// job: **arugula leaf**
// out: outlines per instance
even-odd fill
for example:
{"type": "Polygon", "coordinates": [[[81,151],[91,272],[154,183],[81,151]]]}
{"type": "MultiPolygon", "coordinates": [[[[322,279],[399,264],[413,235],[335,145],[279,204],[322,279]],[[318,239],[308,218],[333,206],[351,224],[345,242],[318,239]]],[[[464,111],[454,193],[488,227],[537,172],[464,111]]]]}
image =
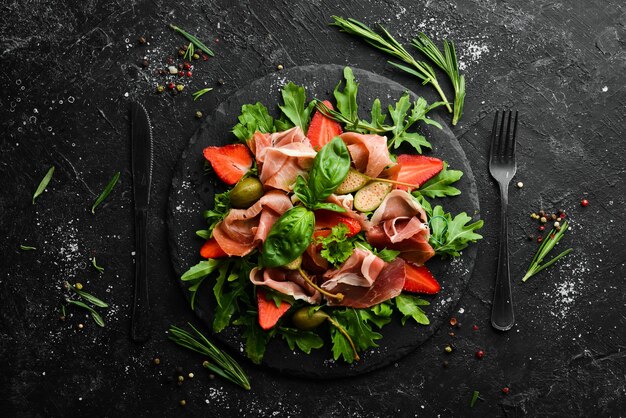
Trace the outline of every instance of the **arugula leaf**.
{"type": "Polygon", "coordinates": [[[241,109],[241,114],[238,118],[239,122],[233,127],[232,131],[234,134],[241,142],[246,143],[254,134],[257,130],[264,133],[270,133],[275,132],[273,119],[269,114],[268,110],[262,103],[258,102],[254,104],[244,104],[241,109]]]}
{"type": "Polygon", "coordinates": [[[401,294],[394,298],[397,309],[404,315],[401,321],[404,326],[408,318],[412,318],[419,324],[428,325],[430,322],[424,311],[419,306],[427,306],[431,304],[429,302],[416,296],[401,294]]]}
{"type": "Polygon", "coordinates": [[[433,109],[445,104],[444,102],[435,102],[429,106],[424,98],[419,97],[417,101],[413,103],[413,107],[410,113],[408,113],[411,107],[408,92],[405,92],[393,108],[390,104],[389,112],[394,124],[392,131],[393,135],[388,147],[398,148],[405,142],[409,143],[418,153],[422,154],[422,147],[429,148],[433,148],[422,134],[415,132],[407,132],[415,123],[420,121],[437,127],[441,129],[441,125],[437,122],[427,117],[426,114],[433,109]]]}
{"type": "Polygon", "coordinates": [[[340,265],[343,263],[352,255],[354,248],[353,242],[347,238],[349,231],[348,227],[343,223],[340,223],[331,228],[331,233],[326,237],[321,236],[317,238],[316,242],[322,245],[322,249],[319,254],[330,263],[336,266],[340,265]]]}
{"type": "Polygon", "coordinates": [[[318,349],[322,347],[324,343],[320,336],[311,331],[305,331],[292,328],[280,327],[278,330],[278,334],[286,341],[290,349],[294,350],[296,346],[302,351],[309,355],[312,349],[318,349]]]}
{"type": "Polygon", "coordinates": [[[231,208],[230,198],[230,194],[233,189],[231,189],[219,194],[215,194],[214,199],[214,205],[212,209],[204,211],[203,215],[205,219],[209,225],[208,229],[209,233],[209,237],[211,237],[213,230],[217,224],[223,220],[229,212],[231,208]]]}
{"type": "Polygon", "coordinates": [[[244,290],[243,287],[236,287],[233,291],[223,294],[220,299],[221,303],[216,307],[212,325],[214,332],[220,332],[230,324],[232,317],[238,309],[239,298],[242,294],[244,290]]]}
{"type": "Polygon", "coordinates": [[[301,206],[296,206],[284,213],[273,225],[263,245],[263,262],[266,267],[277,267],[282,266],[294,260],[304,252],[311,241],[313,235],[315,219],[313,212],[301,206]]]}
{"type": "Polygon", "coordinates": [[[337,108],[341,115],[342,115],[347,119],[351,121],[358,121],[358,107],[356,98],[358,89],[358,83],[355,82],[353,73],[350,67],[345,67],[343,72],[345,81],[345,86],[341,92],[339,89],[342,85],[342,81],[339,81],[334,90],[334,94],[337,104],[337,108]]]}
{"type": "Polygon", "coordinates": [[[283,113],[295,126],[299,126],[303,132],[307,132],[308,125],[310,121],[312,111],[315,105],[315,101],[311,101],[308,105],[305,106],[306,99],[306,95],[304,87],[298,86],[292,82],[290,82],[284,86],[282,90],[283,105],[279,107],[283,113]]]}
{"type": "Polygon", "coordinates": [[[197,292],[206,277],[218,268],[222,264],[223,260],[213,259],[201,261],[197,264],[189,268],[181,277],[181,281],[185,281],[190,283],[188,290],[191,294],[190,303],[192,309],[195,309],[195,300],[197,292]]]}
{"type": "Polygon", "coordinates": [[[214,295],[218,306],[222,307],[222,300],[223,288],[226,281],[232,281],[237,278],[237,273],[231,271],[229,275],[230,267],[230,263],[223,263],[218,270],[219,273],[216,279],[213,289],[214,295]]]}
{"type": "Polygon", "coordinates": [[[361,316],[364,320],[372,323],[378,327],[379,329],[391,321],[391,317],[393,310],[391,303],[392,302],[386,301],[366,309],[361,309],[361,316]]]}
{"type": "MultiPolygon", "coordinates": [[[[369,348],[378,346],[376,341],[382,338],[381,334],[372,330],[365,317],[366,316],[361,309],[347,308],[343,310],[336,310],[332,312],[331,317],[342,326],[351,337],[358,350],[365,350],[369,348]]],[[[351,347],[347,339],[335,328],[331,326],[331,337],[333,344],[333,356],[336,361],[340,356],[348,363],[354,362],[354,355],[351,347]]]]}
{"type": "Polygon", "coordinates": [[[246,354],[251,361],[256,364],[260,364],[264,356],[267,344],[274,334],[273,330],[269,332],[263,331],[258,324],[257,319],[258,315],[256,311],[248,311],[246,314],[237,319],[233,324],[243,326],[243,335],[246,341],[245,346],[246,354]]]}
{"type": "Polygon", "coordinates": [[[444,161],[444,166],[441,172],[425,183],[417,190],[413,192],[414,197],[421,195],[431,198],[450,196],[456,196],[461,194],[461,191],[455,187],[450,185],[460,180],[463,175],[463,172],[459,170],[449,170],[447,162],[444,161]]]}
{"type": "Polygon", "coordinates": [[[417,193],[413,193],[413,195],[420,204],[427,214],[429,218],[433,216],[432,215],[433,210],[431,205],[422,194],[417,193]]]}
{"type": "Polygon", "coordinates": [[[473,232],[483,227],[484,222],[480,220],[470,224],[471,218],[464,211],[453,218],[450,213],[444,213],[442,206],[436,206],[433,210],[430,220],[431,235],[430,244],[438,255],[449,255],[455,257],[460,256],[460,252],[470,244],[482,238],[482,235],[473,232]]]}

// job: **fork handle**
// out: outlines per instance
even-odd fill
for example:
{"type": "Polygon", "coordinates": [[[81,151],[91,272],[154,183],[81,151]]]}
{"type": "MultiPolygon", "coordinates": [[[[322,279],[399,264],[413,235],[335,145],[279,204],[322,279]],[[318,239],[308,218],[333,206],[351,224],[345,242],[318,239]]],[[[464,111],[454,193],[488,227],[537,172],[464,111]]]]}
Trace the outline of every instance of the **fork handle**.
{"type": "Polygon", "coordinates": [[[508,182],[504,183],[500,183],[501,205],[501,229],[497,270],[496,279],[492,309],[491,323],[494,328],[501,331],[506,331],[512,328],[514,324],[514,315],[511,289],[509,265],[508,240],[508,182]]]}

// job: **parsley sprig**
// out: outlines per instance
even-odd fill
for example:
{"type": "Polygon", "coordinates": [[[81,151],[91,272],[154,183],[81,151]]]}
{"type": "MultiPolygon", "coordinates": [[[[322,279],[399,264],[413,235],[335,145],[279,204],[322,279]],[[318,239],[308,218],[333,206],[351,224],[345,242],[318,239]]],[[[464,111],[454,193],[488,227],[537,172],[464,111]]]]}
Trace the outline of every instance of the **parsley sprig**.
{"type": "Polygon", "coordinates": [[[554,229],[548,234],[548,238],[543,240],[543,241],[532,260],[529,269],[522,279],[524,283],[531,277],[535,275],[541,271],[557,262],[560,259],[568,255],[574,249],[568,248],[559,254],[546,263],[542,264],[543,260],[558,243],[562,238],[568,227],[568,222],[564,221],[559,230],[554,229]]]}
{"type": "Polygon", "coordinates": [[[332,16],[334,22],[330,24],[339,27],[341,31],[361,38],[366,42],[375,48],[409,65],[407,66],[391,61],[389,63],[398,68],[419,78],[425,84],[431,84],[438,93],[445,104],[451,114],[452,110],[444,93],[439,84],[435,73],[432,67],[428,64],[422,61],[416,61],[397,40],[381,25],[379,25],[382,35],[377,33],[365,24],[352,18],[347,19],[337,16],[332,16]]]}

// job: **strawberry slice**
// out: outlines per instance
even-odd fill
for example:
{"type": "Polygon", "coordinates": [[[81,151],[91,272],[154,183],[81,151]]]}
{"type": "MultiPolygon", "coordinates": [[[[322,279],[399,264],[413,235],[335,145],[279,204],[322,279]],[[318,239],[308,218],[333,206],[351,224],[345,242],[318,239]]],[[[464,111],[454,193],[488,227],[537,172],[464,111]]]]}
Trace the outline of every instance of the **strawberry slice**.
{"type": "MultiPolygon", "coordinates": [[[[355,219],[344,216],[341,213],[327,210],[315,210],[315,230],[329,230],[340,223],[343,223],[348,229],[347,237],[350,237],[355,235],[361,231],[361,224],[355,219]]],[[[324,235],[320,234],[322,236],[328,236],[329,232],[324,235]]],[[[315,231],[318,232],[325,232],[323,231],[315,231]]]]}
{"type": "Polygon", "coordinates": [[[230,185],[234,185],[251,169],[253,161],[252,157],[246,145],[242,144],[232,144],[221,147],[209,146],[203,150],[204,157],[209,161],[213,169],[221,180],[230,185]]]}
{"type": "Polygon", "coordinates": [[[419,267],[407,262],[405,266],[405,282],[403,288],[404,291],[428,294],[435,294],[440,291],[441,287],[430,271],[426,266],[419,266],[419,267]]]}
{"type": "MultiPolygon", "coordinates": [[[[306,135],[309,139],[314,149],[318,150],[331,141],[334,137],[339,135],[343,132],[340,124],[337,122],[329,118],[317,110],[313,116],[306,135]]],[[[330,101],[325,101],[323,102],[329,109],[334,110],[334,109],[330,101]]]]}
{"type": "Polygon", "coordinates": [[[258,318],[258,323],[263,330],[268,330],[275,326],[278,321],[289,309],[291,305],[285,301],[281,301],[280,307],[277,307],[273,299],[267,299],[265,291],[261,288],[257,288],[258,318]]]}
{"type": "MultiPolygon", "coordinates": [[[[396,179],[397,181],[421,186],[431,178],[440,172],[443,168],[443,161],[437,158],[419,155],[414,155],[402,154],[397,157],[397,161],[401,168],[396,179]]],[[[404,186],[397,186],[398,189],[407,190],[408,188],[404,186]]]]}
{"type": "Polygon", "coordinates": [[[216,238],[209,238],[201,248],[200,253],[201,257],[209,259],[217,258],[221,258],[228,257],[228,254],[224,252],[215,239],[216,238]]]}

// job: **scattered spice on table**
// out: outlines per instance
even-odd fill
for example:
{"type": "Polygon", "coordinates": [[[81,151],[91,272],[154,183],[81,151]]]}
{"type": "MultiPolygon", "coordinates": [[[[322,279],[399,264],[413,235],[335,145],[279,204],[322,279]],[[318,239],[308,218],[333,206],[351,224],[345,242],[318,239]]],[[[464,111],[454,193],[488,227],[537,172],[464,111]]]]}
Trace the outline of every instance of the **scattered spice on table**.
{"type": "Polygon", "coordinates": [[[451,353],[453,350],[452,346],[448,345],[444,348],[444,351],[447,353],[451,353]]]}
{"type": "Polygon", "coordinates": [[[508,395],[510,391],[510,388],[508,387],[503,387],[502,389],[502,393],[506,395],[508,395]]]}
{"type": "Polygon", "coordinates": [[[475,354],[475,355],[477,359],[481,359],[483,358],[485,354],[483,350],[478,350],[475,354]]]}
{"type": "Polygon", "coordinates": [[[581,206],[583,207],[587,207],[589,205],[589,201],[587,199],[583,199],[581,202],[581,206]]]}

